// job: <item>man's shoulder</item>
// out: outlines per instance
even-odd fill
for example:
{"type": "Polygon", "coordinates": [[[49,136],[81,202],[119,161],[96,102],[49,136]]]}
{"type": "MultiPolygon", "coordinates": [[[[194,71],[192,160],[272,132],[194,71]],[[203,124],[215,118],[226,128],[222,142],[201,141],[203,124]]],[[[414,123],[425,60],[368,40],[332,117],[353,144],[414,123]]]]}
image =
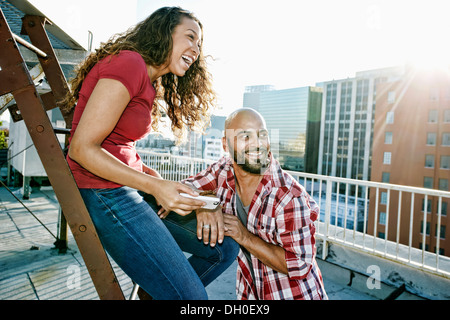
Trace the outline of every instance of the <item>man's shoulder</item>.
{"type": "Polygon", "coordinates": [[[281,192],[293,194],[291,196],[298,197],[304,190],[303,186],[289,173],[283,169],[282,170],[281,166],[276,162],[272,168],[271,184],[273,189],[283,191],[281,192]]]}
{"type": "Polygon", "coordinates": [[[231,162],[229,158],[226,156],[222,156],[221,158],[211,164],[210,163],[210,167],[217,171],[218,170],[223,171],[221,170],[225,170],[228,171],[231,166],[231,162]]]}

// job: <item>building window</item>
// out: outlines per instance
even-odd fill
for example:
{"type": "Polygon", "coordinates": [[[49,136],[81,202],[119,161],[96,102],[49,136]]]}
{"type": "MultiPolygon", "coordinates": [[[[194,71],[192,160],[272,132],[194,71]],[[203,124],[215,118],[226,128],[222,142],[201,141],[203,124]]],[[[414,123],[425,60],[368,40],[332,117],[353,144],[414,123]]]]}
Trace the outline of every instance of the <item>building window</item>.
{"type": "Polygon", "coordinates": [[[450,146],[450,133],[443,133],[442,140],[442,145],[445,146],[450,146]]]}
{"type": "MultiPolygon", "coordinates": [[[[432,209],[431,210],[432,206],[432,202],[429,198],[427,201],[427,213],[431,213],[432,209]]],[[[425,205],[425,199],[422,199],[422,212],[424,211],[425,205]]]]}
{"type": "Polygon", "coordinates": [[[387,203],[387,192],[381,192],[381,198],[380,203],[386,205],[387,203]]]}
{"type": "Polygon", "coordinates": [[[379,217],[379,224],[386,225],[386,212],[380,212],[379,217]]]}
{"type": "Polygon", "coordinates": [[[438,121],[438,110],[430,110],[428,116],[428,122],[431,123],[437,123],[438,121]]]}
{"type": "Polygon", "coordinates": [[[396,94],[396,92],[394,91],[389,91],[388,94],[388,103],[390,103],[390,104],[395,102],[396,94]]]}
{"type": "Polygon", "coordinates": [[[433,178],[431,177],[424,177],[424,188],[428,188],[432,189],[433,187],[433,178]]]}
{"type": "MultiPolygon", "coordinates": [[[[445,235],[446,229],[445,225],[441,225],[440,227],[440,231],[439,238],[441,239],[445,239],[445,235]]],[[[439,236],[437,235],[438,227],[436,223],[435,233],[435,237],[439,236]]]]}
{"type": "MultiPolygon", "coordinates": [[[[430,233],[430,224],[428,221],[426,224],[426,235],[429,235],[430,233]]],[[[423,230],[424,224],[423,226],[423,221],[421,221],[420,229],[420,233],[423,234],[423,230]]]]}
{"type": "Polygon", "coordinates": [[[382,182],[385,183],[389,183],[390,181],[390,172],[382,172],[382,182]]]}
{"type": "Polygon", "coordinates": [[[390,165],[391,163],[391,152],[384,152],[383,163],[383,164],[387,164],[390,165]]]}
{"type": "Polygon", "coordinates": [[[388,113],[387,111],[386,118],[386,124],[393,124],[394,122],[394,113],[393,111],[389,111],[388,113]]]}
{"type": "Polygon", "coordinates": [[[436,133],[427,133],[427,145],[434,146],[436,145],[436,133]]]}
{"type": "Polygon", "coordinates": [[[444,201],[442,201],[441,214],[442,216],[446,216],[447,214],[448,202],[444,201]]]}
{"type": "Polygon", "coordinates": [[[393,133],[391,132],[385,132],[385,144],[392,144],[393,133]]]}
{"type": "Polygon", "coordinates": [[[434,155],[426,155],[425,158],[425,167],[428,168],[434,168],[434,155]]]}
{"type": "Polygon", "coordinates": [[[446,191],[450,190],[449,189],[449,183],[448,179],[444,179],[442,178],[440,179],[439,180],[439,190],[446,191]]]}
{"type": "Polygon", "coordinates": [[[440,161],[440,169],[450,169],[450,156],[441,156],[440,161]]]}
{"type": "Polygon", "coordinates": [[[444,112],[444,122],[446,123],[450,123],[450,109],[445,109],[444,112]]]}

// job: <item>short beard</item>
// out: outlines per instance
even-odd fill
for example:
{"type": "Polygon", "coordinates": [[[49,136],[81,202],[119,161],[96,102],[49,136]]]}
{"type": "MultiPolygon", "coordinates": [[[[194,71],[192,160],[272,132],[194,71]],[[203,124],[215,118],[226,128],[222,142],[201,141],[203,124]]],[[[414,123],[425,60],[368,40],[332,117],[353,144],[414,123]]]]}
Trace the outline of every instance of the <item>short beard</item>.
{"type": "Polygon", "coordinates": [[[262,175],[266,171],[270,164],[269,150],[265,148],[259,148],[251,152],[256,152],[263,151],[263,157],[257,160],[255,164],[254,161],[250,161],[244,156],[251,151],[249,150],[245,151],[239,154],[233,149],[233,157],[234,161],[240,168],[246,172],[253,174],[257,174],[262,175]]]}

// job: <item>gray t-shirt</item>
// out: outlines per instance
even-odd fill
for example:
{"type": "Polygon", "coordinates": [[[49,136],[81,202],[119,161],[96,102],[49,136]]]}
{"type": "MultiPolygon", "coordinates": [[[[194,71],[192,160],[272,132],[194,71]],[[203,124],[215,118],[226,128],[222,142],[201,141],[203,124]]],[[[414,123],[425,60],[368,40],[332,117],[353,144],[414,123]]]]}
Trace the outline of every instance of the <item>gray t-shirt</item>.
{"type": "MultiPolygon", "coordinates": [[[[244,206],[240,198],[238,193],[236,191],[236,197],[237,213],[238,217],[246,228],[247,225],[248,215],[250,205],[248,206],[244,206]]],[[[252,261],[251,256],[247,249],[241,245],[241,249],[246,257],[248,262],[250,266],[250,271],[252,275],[252,278],[255,279],[253,269],[252,261]]]]}

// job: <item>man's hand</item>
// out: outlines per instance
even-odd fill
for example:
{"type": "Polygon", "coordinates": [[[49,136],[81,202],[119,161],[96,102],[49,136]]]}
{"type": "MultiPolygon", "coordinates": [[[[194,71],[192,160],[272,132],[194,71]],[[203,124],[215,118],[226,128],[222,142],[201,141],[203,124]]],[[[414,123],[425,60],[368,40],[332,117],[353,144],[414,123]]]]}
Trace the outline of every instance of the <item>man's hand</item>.
{"type": "Polygon", "coordinates": [[[250,233],[242,223],[239,218],[233,215],[229,214],[223,214],[224,229],[224,233],[226,236],[230,236],[232,238],[238,243],[241,245],[245,246],[246,245],[246,241],[251,235],[250,233]]]}
{"type": "Polygon", "coordinates": [[[263,263],[273,269],[284,274],[288,274],[287,264],[285,257],[285,251],[283,247],[266,242],[246,229],[238,217],[228,214],[224,214],[223,217],[225,231],[224,234],[231,237],[238,243],[249,251],[253,255],[263,263]]]}
{"type": "Polygon", "coordinates": [[[222,207],[218,206],[215,210],[202,209],[202,208],[196,210],[197,220],[197,236],[199,240],[203,239],[204,245],[209,243],[211,247],[214,247],[217,243],[222,244],[224,237],[224,224],[223,220],[222,207]]]}

